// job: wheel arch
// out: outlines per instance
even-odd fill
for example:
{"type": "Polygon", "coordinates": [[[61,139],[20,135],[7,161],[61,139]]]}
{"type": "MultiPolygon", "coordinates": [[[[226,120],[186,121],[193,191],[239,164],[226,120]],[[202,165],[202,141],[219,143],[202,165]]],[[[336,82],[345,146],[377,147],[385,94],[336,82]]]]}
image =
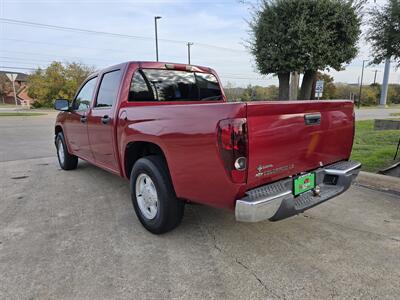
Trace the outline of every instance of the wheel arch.
{"type": "Polygon", "coordinates": [[[58,133],[63,132],[63,129],[61,125],[56,125],[55,127],[55,131],[54,132],[56,137],[58,134],[58,133]]]}
{"type": "Polygon", "coordinates": [[[158,145],[152,142],[144,141],[133,141],[135,142],[130,142],[126,145],[124,153],[124,162],[123,166],[124,170],[124,176],[129,179],[133,166],[138,159],[148,156],[153,155],[157,155],[161,157],[164,161],[167,168],[167,172],[172,180],[169,168],[167,158],[162,148],[158,145]]]}
{"type": "Polygon", "coordinates": [[[70,146],[66,136],[66,132],[65,132],[63,127],[58,122],[55,126],[54,132],[55,136],[54,134],[55,141],[56,141],[58,134],[61,133],[63,134],[67,149],[69,153],[73,154],[73,153],[70,146]]]}

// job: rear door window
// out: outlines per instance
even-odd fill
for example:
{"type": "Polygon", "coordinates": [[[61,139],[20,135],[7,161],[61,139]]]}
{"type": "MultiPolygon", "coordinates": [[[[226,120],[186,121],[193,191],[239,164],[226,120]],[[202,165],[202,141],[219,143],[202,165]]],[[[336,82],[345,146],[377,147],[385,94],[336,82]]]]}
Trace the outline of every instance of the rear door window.
{"type": "Polygon", "coordinates": [[[97,99],[95,107],[111,107],[116,100],[120,84],[121,70],[116,70],[104,74],[102,78],[98,92],[97,99]]]}
{"type": "Polygon", "coordinates": [[[202,101],[222,100],[222,93],[217,78],[211,74],[173,70],[153,69],[145,69],[136,71],[132,79],[129,97],[129,101],[202,101]]]}

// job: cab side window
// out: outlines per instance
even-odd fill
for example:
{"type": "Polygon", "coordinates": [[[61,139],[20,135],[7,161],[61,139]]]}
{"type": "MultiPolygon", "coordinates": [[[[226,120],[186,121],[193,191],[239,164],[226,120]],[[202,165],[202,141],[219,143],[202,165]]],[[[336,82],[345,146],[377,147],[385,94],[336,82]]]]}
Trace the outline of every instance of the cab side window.
{"type": "Polygon", "coordinates": [[[102,78],[98,92],[96,103],[95,107],[111,107],[116,100],[120,84],[121,70],[116,70],[104,74],[102,78]]]}
{"type": "Polygon", "coordinates": [[[72,106],[74,111],[75,110],[80,111],[89,109],[90,104],[91,100],[92,100],[96,84],[97,78],[98,77],[94,77],[86,82],[84,86],[81,89],[75,99],[72,106]]]}

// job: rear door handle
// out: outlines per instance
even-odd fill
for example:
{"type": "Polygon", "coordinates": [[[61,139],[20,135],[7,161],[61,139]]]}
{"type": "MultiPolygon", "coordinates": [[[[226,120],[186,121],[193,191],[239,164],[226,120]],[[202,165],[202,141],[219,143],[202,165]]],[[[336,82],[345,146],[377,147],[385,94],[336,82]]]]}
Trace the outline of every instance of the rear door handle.
{"type": "Polygon", "coordinates": [[[104,124],[108,124],[110,122],[111,118],[107,115],[106,115],[101,118],[101,122],[104,124]]]}
{"type": "Polygon", "coordinates": [[[310,114],[304,115],[304,121],[306,125],[319,125],[321,121],[321,114],[319,113],[315,113],[317,114],[310,114]]]}
{"type": "Polygon", "coordinates": [[[80,119],[81,124],[82,123],[86,123],[87,119],[87,117],[85,116],[81,116],[80,119]]]}

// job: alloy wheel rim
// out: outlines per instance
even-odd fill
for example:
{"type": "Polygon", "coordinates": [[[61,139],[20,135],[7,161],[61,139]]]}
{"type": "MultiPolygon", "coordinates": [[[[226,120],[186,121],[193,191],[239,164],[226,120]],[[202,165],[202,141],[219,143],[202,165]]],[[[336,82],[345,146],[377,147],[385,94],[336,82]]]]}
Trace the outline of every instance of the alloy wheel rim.
{"type": "Polygon", "coordinates": [[[58,156],[61,164],[63,165],[64,163],[64,159],[65,159],[64,155],[64,151],[63,144],[61,139],[59,139],[58,144],[57,150],[58,152],[58,156]]]}
{"type": "Polygon", "coordinates": [[[159,201],[157,191],[153,181],[147,174],[142,173],[137,177],[135,189],[137,202],[140,210],[143,216],[148,219],[151,220],[155,218],[158,212],[159,201]]]}

